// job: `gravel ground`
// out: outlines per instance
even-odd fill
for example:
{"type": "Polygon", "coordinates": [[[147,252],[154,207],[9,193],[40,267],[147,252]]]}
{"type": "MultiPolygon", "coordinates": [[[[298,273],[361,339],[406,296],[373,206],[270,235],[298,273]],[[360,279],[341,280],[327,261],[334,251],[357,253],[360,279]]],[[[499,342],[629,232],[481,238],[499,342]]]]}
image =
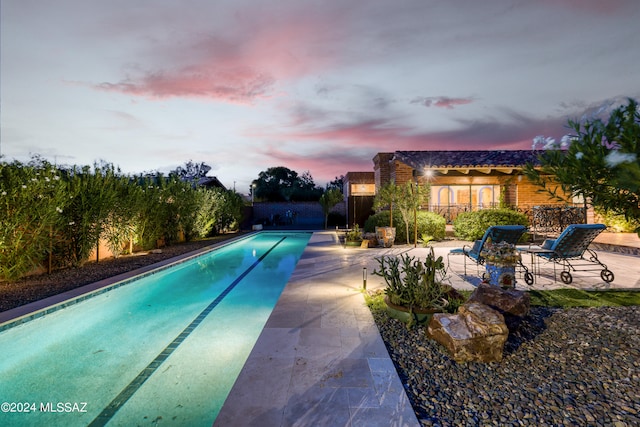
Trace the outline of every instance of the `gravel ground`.
{"type": "MultiPolygon", "coordinates": [[[[12,283],[0,282],[0,312],[54,295],[107,278],[158,262],[211,245],[222,239],[215,238],[176,244],[162,248],[162,253],[148,253],[103,260],[98,263],[94,262],[89,262],[78,268],[69,268],[55,271],[50,274],[44,274],[29,276],[12,283]]],[[[223,237],[232,237],[236,235],[221,236],[223,237]]]]}
{"type": "Polygon", "coordinates": [[[474,363],[458,364],[447,356],[444,348],[426,336],[426,326],[409,330],[401,323],[383,313],[373,314],[421,424],[425,426],[511,426],[524,425],[547,426],[639,426],[640,419],[640,307],[559,309],[533,308],[517,332],[510,334],[500,363],[474,363]]]}

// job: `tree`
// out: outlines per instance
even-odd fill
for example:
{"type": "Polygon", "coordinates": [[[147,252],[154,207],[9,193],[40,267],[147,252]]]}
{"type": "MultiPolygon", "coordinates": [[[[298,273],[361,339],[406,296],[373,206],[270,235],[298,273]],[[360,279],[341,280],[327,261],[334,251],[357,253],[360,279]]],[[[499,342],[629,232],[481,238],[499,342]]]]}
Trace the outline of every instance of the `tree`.
{"type": "Polygon", "coordinates": [[[311,174],[307,171],[300,176],[294,171],[282,166],[272,167],[260,173],[258,178],[252,182],[252,187],[256,198],[266,201],[274,202],[283,201],[299,201],[318,200],[324,190],[316,187],[311,174]]]}
{"type": "Polygon", "coordinates": [[[379,211],[389,206],[390,216],[390,223],[389,227],[393,227],[393,211],[394,205],[396,205],[400,197],[401,193],[401,188],[394,183],[388,183],[381,187],[377,195],[375,196],[373,206],[374,210],[379,211]]]}
{"type": "MultiPolygon", "coordinates": [[[[640,220],[640,112],[637,101],[629,98],[627,106],[621,106],[613,110],[606,124],[599,118],[592,118],[582,122],[569,120],[569,128],[576,132],[563,138],[558,146],[552,138],[536,137],[534,141],[534,150],[539,142],[544,142],[546,149],[539,153],[540,169],[529,163],[524,170],[526,176],[541,187],[540,191],[546,192],[563,201],[560,189],[571,196],[581,196],[595,207],[605,211],[624,215],[627,220],[634,221],[640,220]]],[[[636,231],[640,236],[640,227],[636,231]]]]}
{"type": "Polygon", "coordinates": [[[268,201],[286,201],[290,198],[291,190],[298,177],[297,172],[291,170],[285,167],[280,166],[278,167],[272,167],[259,173],[258,179],[253,181],[254,193],[256,198],[268,201]]]}
{"type": "Polygon", "coordinates": [[[409,181],[401,186],[397,186],[398,190],[398,196],[396,204],[405,224],[407,236],[407,244],[411,243],[410,242],[409,232],[410,224],[414,224],[415,228],[416,217],[415,219],[416,213],[420,206],[426,192],[425,188],[409,181]]]}
{"type": "Polygon", "coordinates": [[[194,163],[191,159],[183,166],[179,166],[174,170],[170,172],[170,175],[176,175],[183,180],[188,181],[196,181],[200,178],[204,178],[211,169],[212,168],[203,162],[199,163],[194,163]]]}
{"type": "Polygon", "coordinates": [[[295,201],[317,201],[325,191],[321,188],[316,186],[314,181],[309,171],[305,171],[302,175],[299,176],[294,185],[290,200],[295,201]]]}
{"type": "Polygon", "coordinates": [[[344,175],[339,176],[341,177],[334,177],[336,178],[332,181],[326,184],[326,190],[335,189],[333,188],[337,189],[342,193],[344,193],[344,175]]]}
{"type": "Polygon", "coordinates": [[[61,169],[62,176],[66,183],[69,199],[66,203],[62,215],[65,220],[64,236],[68,244],[67,251],[67,257],[75,267],[84,263],[92,250],[96,247],[96,261],[99,261],[99,242],[108,227],[111,214],[118,199],[117,186],[120,172],[111,163],[94,163],[93,172],[90,166],[74,167],[70,169],[61,169]]]}
{"type": "Polygon", "coordinates": [[[342,201],[344,197],[341,191],[336,188],[333,188],[328,190],[320,197],[319,202],[322,207],[325,219],[324,229],[328,228],[327,227],[329,213],[332,208],[341,201],[342,201]]]}
{"type": "Polygon", "coordinates": [[[0,160],[0,280],[16,280],[43,262],[47,254],[51,254],[53,241],[62,222],[61,217],[66,199],[65,186],[56,167],[36,155],[28,165],[14,160],[11,164],[0,160]]]}

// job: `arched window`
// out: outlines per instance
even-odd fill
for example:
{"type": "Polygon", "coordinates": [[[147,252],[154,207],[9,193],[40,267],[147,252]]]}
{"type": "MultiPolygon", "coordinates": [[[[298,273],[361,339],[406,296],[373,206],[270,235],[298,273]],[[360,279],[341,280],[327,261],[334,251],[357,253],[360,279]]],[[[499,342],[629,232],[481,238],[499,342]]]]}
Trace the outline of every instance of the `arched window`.
{"type": "Polygon", "coordinates": [[[495,202],[494,195],[494,186],[483,186],[478,189],[478,197],[479,195],[478,202],[479,206],[484,207],[485,204],[488,204],[490,206],[495,202]]]}
{"type": "Polygon", "coordinates": [[[450,205],[454,203],[454,195],[449,186],[445,186],[447,187],[441,187],[438,191],[437,204],[440,205],[450,205]]]}

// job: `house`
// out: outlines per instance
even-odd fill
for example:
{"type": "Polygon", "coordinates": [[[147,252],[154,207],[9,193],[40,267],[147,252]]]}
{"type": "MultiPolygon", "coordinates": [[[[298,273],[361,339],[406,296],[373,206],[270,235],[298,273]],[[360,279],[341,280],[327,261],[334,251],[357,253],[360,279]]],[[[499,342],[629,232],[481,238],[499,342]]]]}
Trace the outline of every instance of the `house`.
{"type": "Polygon", "coordinates": [[[385,184],[390,182],[400,185],[410,182],[419,185],[430,185],[430,195],[426,204],[421,207],[438,213],[445,217],[449,223],[461,212],[508,205],[529,215],[532,223],[553,220],[554,223],[585,222],[584,204],[579,200],[574,200],[575,206],[569,207],[564,203],[553,198],[527,179],[523,174],[523,168],[528,162],[538,166],[537,152],[530,150],[479,150],[457,151],[396,151],[392,153],[378,153],[373,159],[374,166],[373,181],[365,183],[375,185],[376,190],[385,184]],[[549,218],[557,215],[568,216],[568,218],[549,218]]]}
{"type": "Polygon", "coordinates": [[[226,191],[226,187],[221,183],[217,177],[204,176],[202,177],[196,178],[196,182],[197,186],[202,187],[209,188],[207,189],[215,188],[219,188],[226,191]]]}

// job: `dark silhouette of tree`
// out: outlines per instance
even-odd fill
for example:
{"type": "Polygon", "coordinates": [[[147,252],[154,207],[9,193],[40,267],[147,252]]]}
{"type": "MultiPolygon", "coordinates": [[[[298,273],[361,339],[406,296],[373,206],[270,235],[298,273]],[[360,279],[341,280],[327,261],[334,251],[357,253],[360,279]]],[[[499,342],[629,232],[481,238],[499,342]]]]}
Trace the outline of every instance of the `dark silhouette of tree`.
{"type": "Polygon", "coordinates": [[[277,167],[272,167],[260,173],[257,179],[252,182],[252,186],[255,198],[264,201],[276,202],[279,201],[317,201],[324,191],[316,186],[310,173],[307,171],[300,176],[294,171],[282,166],[277,167]]]}
{"type": "Polygon", "coordinates": [[[341,177],[335,177],[335,179],[327,184],[326,186],[326,190],[335,189],[339,190],[342,193],[344,193],[344,175],[339,176],[341,177]]]}
{"type": "Polygon", "coordinates": [[[212,167],[203,162],[199,163],[194,163],[191,159],[183,166],[179,166],[174,170],[170,172],[170,175],[176,175],[183,180],[188,181],[195,181],[200,178],[205,177],[212,167]]]}

